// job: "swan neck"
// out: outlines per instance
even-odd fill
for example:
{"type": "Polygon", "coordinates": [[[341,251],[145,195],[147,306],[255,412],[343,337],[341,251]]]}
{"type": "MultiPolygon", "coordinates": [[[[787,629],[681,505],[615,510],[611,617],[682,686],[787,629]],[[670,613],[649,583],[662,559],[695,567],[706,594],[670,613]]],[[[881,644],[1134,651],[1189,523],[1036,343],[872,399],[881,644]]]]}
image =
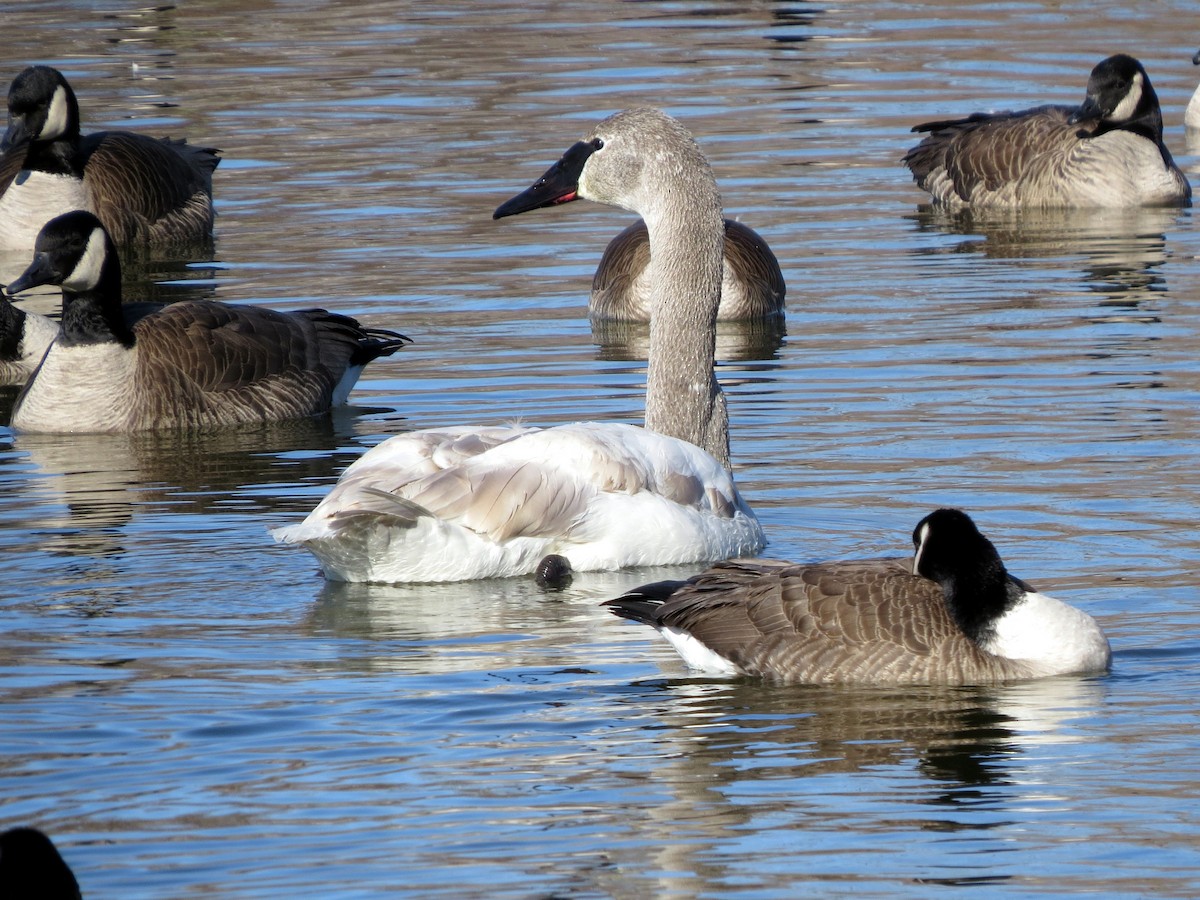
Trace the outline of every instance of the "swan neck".
{"type": "Polygon", "coordinates": [[[645,217],[650,241],[651,316],[646,409],[646,426],[651,430],[691,442],[713,455],[727,470],[730,466],[726,402],[714,373],[716,322],[721,290],[724,236],[720,198],[710,172],[707,177],[687,185],[693,189],[673,192],[659,210],[645,217]]]}

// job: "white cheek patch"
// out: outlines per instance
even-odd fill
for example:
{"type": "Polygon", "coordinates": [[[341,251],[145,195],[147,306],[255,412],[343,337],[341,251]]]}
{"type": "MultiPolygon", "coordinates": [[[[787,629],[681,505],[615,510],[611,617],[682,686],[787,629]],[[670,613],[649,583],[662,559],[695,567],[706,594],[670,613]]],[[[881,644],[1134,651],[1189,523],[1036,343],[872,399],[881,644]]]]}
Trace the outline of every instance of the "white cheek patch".
{"type": "Polygon", "coordinates": [[[62,283],[63,288],[76,293],[93,289],[98,285],[107,254],[105,243],[105,235],[102,229],[96,227],[89,237],[87,246],[79,261],[70,274],[62,283]]]}
{"type": "Polygon", "coordinates": [[[1140,72],[1135,74],[1131,82],[1128,92],[1109,117],[1111,120],[1121,122],[1131,119],[1141,100],[1143,91],[1143,78],[1140,72]]]}
{"type": "Polygon", "coordinates": [[[929,534],[929,524],[927,523],[921,527],[919,534],[919,543],[913,560],[912,569],[913,574],[920,574],[921,557],[926,546],[929,534]]]}
{"type": "Polygon", "coordinates": [[[41,140],[53,140],[59,138],[67,132],[69,121],[69,107],[66,94],[66,89],[60,85],[56,89],[51,100],[45,123],[38,136],[41,140]]]}

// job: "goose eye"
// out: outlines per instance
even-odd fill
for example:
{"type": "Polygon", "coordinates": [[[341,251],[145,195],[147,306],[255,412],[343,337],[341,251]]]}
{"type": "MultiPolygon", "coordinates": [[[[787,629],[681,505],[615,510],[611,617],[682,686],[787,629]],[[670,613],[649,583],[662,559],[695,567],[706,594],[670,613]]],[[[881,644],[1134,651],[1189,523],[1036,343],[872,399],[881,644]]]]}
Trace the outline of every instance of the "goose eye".
{"type": "Polygon", "coordinates": [[[604,147],[604,141],[599,137],[593,139],[590,143],[594,151],[598,151],[604,147]]]}

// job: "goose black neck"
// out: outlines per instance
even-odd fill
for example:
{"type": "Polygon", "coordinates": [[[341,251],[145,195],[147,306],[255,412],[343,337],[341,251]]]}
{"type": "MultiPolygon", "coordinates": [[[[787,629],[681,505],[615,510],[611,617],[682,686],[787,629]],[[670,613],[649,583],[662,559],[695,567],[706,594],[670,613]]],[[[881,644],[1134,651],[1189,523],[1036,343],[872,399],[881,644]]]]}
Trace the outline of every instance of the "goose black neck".
{"type": "Polygon", "coordinates": [[[65,136],[52,141],[39,141],[32,143],[26,153],[24,169],[55,175],[82,177],[82,170],[79,134],[72,136],[65,136]]]}
{"type": "Polygon", "coordinates": [[[115,254],[110,254],[104,264],[100,280],[95,287],[76,292],[64,289],[60,341],[65,347],[116,342],[127,347],[134,345],[134,335],[122,313],[122,300],[120,266],[115,254]]]}
{"type": "Polygon", "coordinates": [[[1011,580],[1001,560],[998,557],[985,563],[945,574],[938,580],[943,592],[948,610],[963,633],[978,644],[992,632],[995,621],[1016,604],[1021,594],[1020,588],[1011,580]]]}

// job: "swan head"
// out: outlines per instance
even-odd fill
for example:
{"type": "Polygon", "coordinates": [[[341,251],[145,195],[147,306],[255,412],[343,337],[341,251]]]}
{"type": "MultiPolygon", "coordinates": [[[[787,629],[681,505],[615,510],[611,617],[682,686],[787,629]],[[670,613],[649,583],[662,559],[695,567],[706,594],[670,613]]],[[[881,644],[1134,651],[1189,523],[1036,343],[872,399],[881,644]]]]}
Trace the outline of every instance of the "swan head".
{"type": "Polygon", "coordinates": [[[718,207],[720,202],[708,163],[689,132],[677,120],[655,108],[635,108],[616,113],[598,124],[581,140],[572,145],[533,185],[497,208],[492,218],[497,219],[535,209],[585,199],[629,210],[650,219],[660,205],[671,202],[672,184],[681,179],[705,179],[711,187],[708,191],[718,207]]]}

